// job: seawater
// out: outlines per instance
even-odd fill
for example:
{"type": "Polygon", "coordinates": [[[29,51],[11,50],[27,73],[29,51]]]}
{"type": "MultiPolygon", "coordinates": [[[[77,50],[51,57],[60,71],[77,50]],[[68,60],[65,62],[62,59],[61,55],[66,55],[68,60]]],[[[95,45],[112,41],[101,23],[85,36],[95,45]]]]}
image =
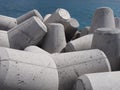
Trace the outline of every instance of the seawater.
{"type": "Polygon", "coordinates": [[[54,12],[57,8],[63,8],[67,9],[70,13],[72,17],[76,18],[79,22],[80,24],[80,28],[82,28],[86,26],[89,26],[91,23],[92,17],[95,10],[100,7],[109,7],[113,9],[114,11],[114,15],[118,17],[120,17],[120,0],[0,0],[0,13],[1,15],[5,15],[13,17],[15,17],[15,18],[33,9],[37,9],[41,14],[44,17],[46,14],[54,12]]]}

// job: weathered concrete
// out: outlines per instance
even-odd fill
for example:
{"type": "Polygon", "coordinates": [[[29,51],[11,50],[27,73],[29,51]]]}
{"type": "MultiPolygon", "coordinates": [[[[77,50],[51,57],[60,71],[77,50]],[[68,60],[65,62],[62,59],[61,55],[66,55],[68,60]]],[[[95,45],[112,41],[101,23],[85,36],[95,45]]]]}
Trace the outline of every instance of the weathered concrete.
{"type": "Polygon", "coordinates": [[[92,48],[96,48],[101,50],[104,51],[104,52],[107,56],[110,62],[112,70],[120,70],[120,58],[119,60],[120,56],[120,30],[118,29],[103,28],[99,28],[99,30],[98,28],[94,34],[92,45],[92,48]]]}
{"type": "Polygon", "coordinates": [[[93,32],[98,28],[105,28],[103,27],[111,28],[115,28],[115,24],[114,15],[112,9],[108,7],[100,7],[102,8],[98,8],[95,12],[93,17],[92,24],[90,30],[91,34],[93,32]]]}
{"type": "Polygon", "coordinates": [[[44,17],[43,22],[47,22],[45,21],[53,14],[46,14],[44,17]]]}
{"type": "Polygon", "coordinates": [[[84,36],[89,34],[90,32],[90,26],[87,26],[81,30],[81,36],[84,36]]]}
{"type": "Polygon", "coordinates": [[[47,28],[43,23],[38,17],[33,17],[29,19],[15,27],[8,31],[8,36],[10,44],[11,49],[12,48],[19,49],[23,49],[30,45],[35,45],[43,38],[47,31],[47,28]]]}
{"type": "Polygon", "coordinates": [[[50,53],[54,53],[61,52],[61,51],[66,45],[66,41],[65,37],[64,26],[62,24],[58,23],[49,23],[48,25],[47,23],[48,32],[44,39],[42,43],[42,47],[41,45],[42,48],[50,53]]]}
{"type": "Polygon", "coordinates": [[[54,63],[53,59],[49,56],[41,53],[41,54],[34,53],[28,52],[17,50],[10,49],[6,48],[0,48],[0,62],[1,60],[0,67],[0,90],[58,90],[58,82],[59,82],[58,78],[58,74],[55,63],[54,63]]]}
{"type": "Polygon", "coordinates": [[[93,34],[89,34],[89,35],[84,36],[69,42],[66,46],[64,50],[66,51],[64,52],[78,51],[82,50],[86,50],[91,49],[92,40],[93,38],[93,34]]]}
{"type": "Polygon", "coordinates": [[[0,47],[10,47],[8,36],[8,35],[7,31],[1,30],[0,31],[0,47]]]}
{"type": "Polygon", "coordinates": [[[21,16],[17,18],[17,24],[19,24],[32,17],[35,16],[39,17],[41,20],[42,22],[43,18],[40,13],[36,10],[34,10],[36,9],[32,10],[21,16]]]}
{"type": "Polygon", "coordinates": [[[73,40],[74,40],[81,37],[81,32],[77,30],[74,35],[72,39],[73,40]]]}
{"type": "Polygon", "coordinates": [[[78,76],[80,76],[84,74],[91,73],[102,72],[111,71],[110,66],[110,65],[107,58],[103,52],[99,50],[95,49],[97,50],[78,51],[80,52],[63,53],[61,54],[53,54],[52,56],[56,64],[58,69],[59,81],[59,90],[72,90],[73,86],[73,85],[75,82],[78,76]]]}
{"type": "Polygon", "coordinates": [[[58,8],[45,22],[43,23],[57,23],[67,21],[65,20],[70,19],[71,16],[70,15],[68,11],[64,9],[60,8],[58,8]]]}
{"type": "Polygon", "coordinates": [[[74,18],[71,18],[62,23],[64,25],[65,31],[66,41],[69,42],[73,37],[75,33],[78,29],[80,25],[78,21],[74,18]]]}
{"type": "Polygon", "coordinates": [[[26,51],[37,53],[43,53],[49,55],[51,54],[42,49],[36,46],[32,45],[27,47],[23,50],[26,51]]]}
{"type": "Polygon", "coordinates": [[[74,90],[119,90],[120,88],[120,82],[119,84],[120,78],[120,72],[105,72],[107,73],[102,73],[88,74],[84,75],[80,77],[79,77],[76,83],[75,88],[74,90]]]}
{"type": "Polygon", "coordinates": [[[115,17],[115,24],[116,28],[119,28],[120,30],[120,18],[119,17],[115,17]]]}
{"type": "Polygon", "coordinates": [[[16,26],[17,26],[17,22],[16,19],[11,17],[0,15],[0,30],[4,30],[7,31],[12,28],[16,26]]]}

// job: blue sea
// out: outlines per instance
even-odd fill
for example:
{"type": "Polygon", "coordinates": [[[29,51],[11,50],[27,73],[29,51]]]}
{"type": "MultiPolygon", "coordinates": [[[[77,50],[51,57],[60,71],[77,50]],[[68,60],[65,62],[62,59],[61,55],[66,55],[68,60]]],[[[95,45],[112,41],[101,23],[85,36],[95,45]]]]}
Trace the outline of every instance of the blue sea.
{"type": "Polygon", "coordinates": [[[115,16],[116,16],[120,17],[120,0],[0,0],[0,14],[9,16],[13,17],[17,17],[33,9],[37,9],[41,14],[43,16],[49,13],[55,12],[54,11],[58,8],[63,8],[67,9],[70,13],[72,17],[76,18],[79,22],[80,24],[80,28],[82,28],[86,26],[89,26],[91,23],[92,18],[93,14],[96,9],[97,8],[106,6],[107,7],[111,7],[114,11],[115,16]]]}

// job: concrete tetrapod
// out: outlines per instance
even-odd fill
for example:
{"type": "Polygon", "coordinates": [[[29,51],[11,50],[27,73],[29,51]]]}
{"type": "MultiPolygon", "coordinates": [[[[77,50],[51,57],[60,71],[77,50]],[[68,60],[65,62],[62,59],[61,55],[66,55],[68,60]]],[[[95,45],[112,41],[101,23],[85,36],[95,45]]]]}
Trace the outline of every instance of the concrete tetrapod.
{"type": "Polygon", "coordinates": [[[116,28],[119,28],[120,30],[120,18],[119,17],[115,17],[115,22],[116,28]]]}
{"type": "Polygon", "coordinates": [[[11,49],[12,48],[19,49],[23,49],[30,45],[36,45],[41,39],[42,41],[42,39],[46,33],[47,32],[47,28],[43,23],[38,17],[33,17],[29,19],[24,22],[13,28],[8,31],[8,36],[10,44],[11,49]]]}
{"type": "Polygon", "coordinates": [[[59,81],[59,90],[72,90],[73,86],[73,85],[75,82],[78,76],[82,76],[81,75],[90,73],[103,72],[111,71],[110,66],[110,65],[107,58],[103,52],[99,50],[96,49],[94,50],[79,51],[77,52],[64,53],[58,54],[53,54],[52,56],[56,64],[58,69],[59,81]]]}
{"type": "Polygon", "coordinates": [[[64,9],[60,8],[59,8],[47,19],[44,23],[48,24],[46,23],[57,23],[66,21],[68,18],[69,20],[71,16],[70,15],[68,11],[64,9]]]}
{"type": "Polygon", "coordinates": [[[65,53],[66,52],[78,51],[91,49],[92,42],[93,36],[93,34],[88,34],[90,35],[86,35],[82,37],[76,39],[69,42],[64,49],[65,53]]]}
{"type": "Polygon", "coordinates": [[[99,30],[98,28],[94,34],[92,45],[92,48],[95,49],[99,49],[103,51],[104,51],[104,52],[107,56],[110,62],[112,70],[120,70],[120,30],[118,29],[104,28],[99,28],[99,30]]]}
{"type": "Polygon", "coordinates": [[[53,14],[46,14],[43,20],[43,22],[47,22],[45,21],[53,14]]]}
{"type": "Polygon", "coordinates": [[[103,27],[111,28],[115,28],[115,24],[114,15],[112,9],[108,7],[100,7],[102,8],[98,8],[95,12],[93,17],[92,24],[90,29],[90,33],[91,31],[92,33],[98,28],[105,28],[103,27]]]}
{"type": "Polygon", "coordinates": [[[62,50],[66,45],[66,41],[65,37],[64,26],[62,24],[58,23],[49,23],[48,25],[47,23],[48,32],[44,39],[42,43],[42,47],[41,45],[42,48],[50,53],[55,53],[63,51],[62,50]]]}
{"type": "Polygon", "coordinates": [[[36,10],[34,10],[36,9],[32,10],[21,16],[17,18],[16,17],[17,23],[18,24],[19,24],[32,17],[35,16],[39,17],[42,21],[43,19],[43,18],[40,13],[36,10]]]}
{"type": "Polygon", "coordinates": [[[34,53],[30,52],[28,52],[17,50],[6,48],[0,48],[0,59],[1,63],[0,64],[0,90],[58,90],[58,81],[59,83],[58,77],[58,73],[56,67],[56,65],[51,57],[47,55],[41,53],[41,54],[34,53]]]}
{"type": "Polygon", "coordinates": [[[79,23],[76,19],[72,18],[69,19],[62,23],[64,25],[65,31],[66,41],[69,42],[73,37],[75,33],[78,29],[80,25],[79,24],[79,23]]]}
{"type": "Polygon", "coordinates": [[[73,90],[119,90],[120,88],[120,82],[119,84],[120,78],[120,72],[107,72],[105,73],[100,73],[90,74],[86,74],[78,78],[77,83],[76,81],[75,89],[73,90]]]}
{"type": "Polygon", "coordinates": [[[16,19],[11,17],[0,15],[0,30],[4,30],[7,31],[12,28],[16,26],[17,26],[17,22],[16,19]]]}
{"type": "Polygon", "coordinates": [[[32,45],[27,47],[23,50],[26,51],[37,53],[43,53],[49,55],[51,54],[42,49],[36,46],[32,45]]]}

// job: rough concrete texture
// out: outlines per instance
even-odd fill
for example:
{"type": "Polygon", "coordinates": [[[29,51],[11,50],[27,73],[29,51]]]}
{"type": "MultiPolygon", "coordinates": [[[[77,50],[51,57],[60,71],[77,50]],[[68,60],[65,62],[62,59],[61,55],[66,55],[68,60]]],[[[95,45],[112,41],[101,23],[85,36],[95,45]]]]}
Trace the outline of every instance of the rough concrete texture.
{"type": "Polygon", "coordinates": [[[40,13],[36,10],[34,10],[36,9],[32,10],[21,16],[17,18],[17,24],[19,24],[32,17],[35,16],[39,17],[41,20],[42,22],[43,18],[40,13]]]}
{"type": "Polygon", "coordinates": [[[116,28],[119,28],[120,30],[120,18],[119,17],[115,17],[115,24],[116,28]]]}
{"type": "Polygon", "coordinates": [[[42,43],[42,48],[50,53],[54,53],[61,52],[61,51],[66,45],[66,41],[65,37],[64,26],[62,24],[58,23],[49,23],[48,25],[47,23],[48,32],[44,39],[42,43]]]}
{"type": "Polygon", "coordinates": [[[120,88],[120,82],[119,84],[120,78],[120,72],[105,72],[107,73],[102,73],[88,74],[84,75],[80,77],[79,77],[76,83],[75,88],[74,90],[119,90],[120,88]]]}
{"type": "Polygon", "coordinates": [[[0,15],[0,30],[4,30],[7,31],[12,28],[16,26],[17,26],[17,22],[16,19],[11,17],[0,15]]]}
{"type": "Polygon", "coordinates": [[[23,50],[25,51],[37,53],[43,53],[49,55],[51,54],[47,52],[46,51],[36,46],[32,45],[27,47],[23,50]]]}
{"type": "Polygon", "coordinates": [[[77,30],[74,35],[72,39],[73,40],[78,39],[76,38],[80,38],[81,34],[81,32],[77,30]]]}
{"type": "Polygon", "coordinates": [[[119,60],[120,56],[120,30],[118,29],[103,28],[99,28],[99,30],[98,28],[94,34],[92,45],[93,50],[95,48],[102,50],[103,52],[104,50],[104,52],[107,56],[110,62],[112,70],[120,70],[120,58],[119,60]]]}
{"type": "Polygon", "coordinates": [[[68,43],[64,49],[66,53],[67,52],[78,51],[91,49],[92,40],[93,38],[93,34],[88,34],[90,35],[86,35],[77,39],[73,40],[68,43]]]}
{"type": "Polygon", "coordinates": [[[47,22],[45,21],[53,14],[46,14],[43,20],[43,22],[47,22]]]}
{"type": "Polygon", "coordinates": [[[90,32],[90,26],[87,26],[81,30],[81,36],[84,36],[89,34],[90,32]]]}
{"type": "Polygon", "coordinates": [[[92,22],[90,30],[90,32],[94,32],[97,28],[105,28],[103,27],[111,28],[115,28],[115,24],[114,15],[112,9],[108,7],[103,7],[99,8],[95,11],[92,22]]]}
{"type": "Polygon", "coordinates": [[[0,90],[58,90],[58,74],[55,63],[54,63],[53,59],[49,56],[41,53],[41,54],[34,53],[28,52],[17,50],[10,49],[6,48],[0,48],[0,62],[1,60],[0,67],[0,90]]]}
{"type": "Polygon", "coordinates": [[[41,39],[42,41],[42,39],[46,33],[47,32],[47,28],[43,23],[38,17],[31,17],[31,18],[22,23],[8,31],[8,36],[10,44],[11,49],[12,48],[19,49],[23,49],[30,45],[36,45],[41,39]]]}
{"type": "Polygon", "coordinates": [[[70,15],[68,11],[64,9],[60,8],[58,8],[45,22],[43,23],[57,23],[67,21],[65,20],[70,19],[71,16],[70,15]]]}
{"type": "Polygon", "coordinates": [[[7,31],[1,30],[0,31],[0,47],[10,47],[8,36],[8,35],[7,31]]]}
{"type": "Polygon", "coordinates": [[[69,42],[73,37],[75,33],[78,29],[80,25],[78,21],[74,18],[71,18],[62,23],[64,25],[65,31],[66,41],[69,42]]]}
{"type": "Polygon", "coordinates": [[[59,90],[72,90],[73,86],[73,85],[75,82],[78,76],[80,76],[84,74],[91,73],[102,72],[111,71],[110,66],[110,65],[107,58],[103,52],[99,50],[96,49],[94,50],[81,51],[75,52],[65,53],[57,54],[53,54],[52,56],[56,64],[58,69],[59,81],[59,90]]]}

